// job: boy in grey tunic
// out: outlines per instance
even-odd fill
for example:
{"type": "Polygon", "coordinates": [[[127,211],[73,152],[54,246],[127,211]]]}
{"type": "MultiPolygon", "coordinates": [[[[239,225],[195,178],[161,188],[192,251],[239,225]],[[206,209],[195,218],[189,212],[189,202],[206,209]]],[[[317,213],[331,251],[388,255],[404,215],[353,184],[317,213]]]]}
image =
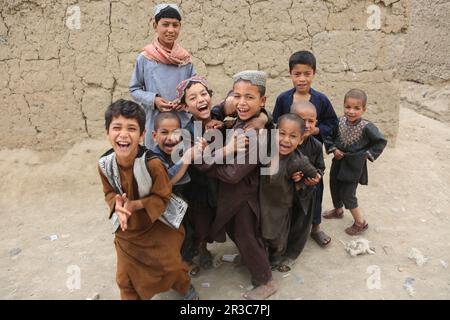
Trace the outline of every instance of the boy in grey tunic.
{"type": "Polygon", "coordinates": [[[190,116],[176,100],[177,95],[176,86],[182,81],[191,77],[196,74],[192,62],[190,54],[184,49],[176,43],[181,27],[181,15],[178,6],[174,4],[160,4],[155,7],[154,21],[153,27],[157,35],[153,42],[145,47],[142,52],[138,55],[129,86],[130,93],[134,100],[141,104],[144,108],[146,112],[146,132],[144,144],[149,148],[153,148],[154,142],[151,136],[154,126],[154,119],[159,112],[177,112],[183,127],[189,122],[190,116]]]}

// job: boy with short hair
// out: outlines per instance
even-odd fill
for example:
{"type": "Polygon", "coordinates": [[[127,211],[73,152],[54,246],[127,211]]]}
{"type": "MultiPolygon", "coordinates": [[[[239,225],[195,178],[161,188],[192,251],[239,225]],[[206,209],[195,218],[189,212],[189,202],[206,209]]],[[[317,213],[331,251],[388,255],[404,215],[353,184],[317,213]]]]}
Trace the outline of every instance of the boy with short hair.
{"type": "MultiPolygon", "coordinates": [[[[266,249],[261,235],[260,224],[260,207],[258,195],[260,168],[260,163],[250,164],[248,160],[249,152],[246,149],[245,164],[214,164],[208,166],[208,174],[219,179],[218,194],[218,206],[215,220],[212,227],[212,235],[216,241],[223,243],[226,239],[225,232],[236,245],[239,251],[242,263],[249,269],[253,283],[256,287],[244,295],[245,299],[258,300],[265,299],[275,293],[277,288],[272,278],[272,274],[266,249]]],[[[242,129],[250,120],[259,115],[266,102],[265,90],[266,84],[266,73],[252,70],[239,73],[234,76],[233,94],[238,116],[233,129],[242,129]]],[[[251,130],[256,137],[255,130],[251,130]]]]}
{"type": "MultiPolygon", "coordinates": [[[[166,165],[171,185],[173,189],[173,193],[178,197],[185,198],[185,194],[190,190],[191,177],[188,171],[190,164],[195,156],[201,156],[197,148],[192,148],[184,153],[180,160],[175,163],[172,158],[174,152],[179,152],[178,148],[182,138],[181,127],[181,122],[177,114],[168,112],[158,114],[155,118],[154,130],[152,134],[156,144],[152,150],[162,161],[166,165]]],[[[197,275],[200,270],[199,266],[194,261],[196,248],[194,242],[194,235],[195,229],[188,218],[188,213],[186,213],[182,221],[185,231],[185,236],[181,251],[182,257],[189,267],[189,273],[192,277],[197,275]]],[[[188,211],[192,204],[188,203],[188,211]]]]}
{"type": "Polygon", "coordinates": [[[298,51],[291,56],[289,60],[289,70],[294,88],[280,94],[277,98],[273,113],[274,122],[277,122],[280,116],[290,112],[291,107],[294,102],[305,101],[309,101],[316,107],[317,117],[317,125],[312,134],[316,139],[322,142],[326,136],[328,136],[337,125],[337,117],[333,107],[326,95],[312,88],[312,83],[316,74],[316,60],[313,54],[308,51],[298,51]]]}
{"type": "Polygon", "coordinates": [[[262,235],[266,242],[269,252],[269,258],[270,262],[273,267],[280,268],[282,257],[286,250],[293,212],[292,212],[295,189],[300,190],[301,186],[298,189],[294,187],[294,183],[291,178],[292,174],[301,170],[305,179],[309,178],[313,179],[317,177],[317,170],[310,162],[307,157],[297,150],[302,143],[305,126],[305,121],[295,114],[286,114],[279,118],[278,128],[278,148],[279,158],[274,158],[278,163],[278,170],[270,175],[265,175],[260,178],[260,189],[261,223],[262,235]]]}
{"type": "Polygon", "coordinates": [[[353,225],[344,231],[350,235],[357,235],[367,230],[368,224],[361,214],[356,196],[356,191],[358,184],[368,185],[367,159],[373,162],[380,156],[386,146],[387,142],[383,135],[373,123],[362,118],[362,116],[366,110],[367,96],[364,91],[357,89],[352,89],[345,95],[344,102],[344,115],[339,120],[339,127],[334,130],[332,134],[325,139],[325,146],[327,153],[333,153],[334,157],[332,161],[330,176],[330,188],[334,209],[328,211],[324,213],[324,218],[342,218],[344,213],[343,206],[350,211],[355,221],[353,225]]]}
{"type": "Polygon", "coordinates": [[[106,133],[113,148],[99,159],[99,170],[106,201],[110,209],[110,217],[113,217],[117,258],[117,281],[122,299],[151,299],[155,294],[172,289],[184,295],[185,299],[198,299],[198,295],[190,282],[186,266],[182,261],[180,251],[184,236],[184,228],[173,229],[159,220],[166,209],[171,192],[167,171],[162,162],[150,151],[140,145],[145,133],[145,111],[136,103],[121,99],[110,105],[105,114],[105,123],[106,133]]]}
{"type": "MultiPolygon", "coordinates": [[[[305,140],[299,148],[301,152],[307,156],[315,167],[319,170],[320,174],[316,179],[306,179],[305,184],[314,188],[314,196],[316,195],[317,189],[323,190],[323,184],[322,180],[325,170],[325,165],[323,155],[323,148],[321,143],[315,138],[312,135],[317,122],[317,115],[315,106],[311,103],[307,101],[301,101],[293,104],[290,112],[296,114],[305,120],[306,127],[304,136],[305,140]]],[[[321,210],[315,210],[313,207],[312,220],[312,226],[310,234],[313,239],[322,247],[326,246],[331,242],[331,238],[324,232],[320,228],[320,220],[321,210]],[[320,213],[318,218],[315,214],[320,213]]]]}
{"type": "MultiPolygon", "coordinates": [[[[308,51],[300,51],[293,53],[289,60],[289,70],[294,88],[280,94],[277,98],[273,113],[275,123],[280,116],[290,112],[291,107],[294,103],[304,101],[312,103],[316,107],[317,124],[310,134],[315,138],[322,143],[325,137],[329,135],[338,124],[337,117],[333,107],[326,95],[312,88],[312,84],[316,74],[316,69],[317,63],[314,55],[308,51]]],[[[322,178],[316,187],[316,195],[313,222],[314,227],[319,230],[321,222],[323,191],[324,188],[322,178]]],[[[321,247],[325,247],[330,241],[330,237],[322,231],[318,231],[317,236],[313,238],[321,247]]]]}
{"type": "Polygon", "coordinates": [[[147,132],[145,138],[145,145],[150,148],[154,146],[154,142],[151,135],[154,128],[154,119],[157,114],[161,112],[177,112],[181,120],[183,128],[189,120],[190,116],[179,104],[176,100],[176,86],[183,80],[192,77],[196,73],[193,66],[191,56],[186,50],[176,43],[178,37],[181,29],[181,15],[179,7],[175,4],[160,4],[155,6],[153,28],[157,35],[153,42],[145,47],[137,59],[129,86],[130,93],[134,100],[142,104],[147,113],[146,126],[147,132]]]}

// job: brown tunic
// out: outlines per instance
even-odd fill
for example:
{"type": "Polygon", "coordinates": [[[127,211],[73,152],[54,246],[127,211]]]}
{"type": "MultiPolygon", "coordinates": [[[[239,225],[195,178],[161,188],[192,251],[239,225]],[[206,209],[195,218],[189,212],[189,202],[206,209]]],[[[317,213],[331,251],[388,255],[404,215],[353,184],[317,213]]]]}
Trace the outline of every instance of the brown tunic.
{"type": "MultiPolygon", "coordinates": [[[[149,196],[141,199],[145,209],[134,212],[128,220],[128,228],[124,233],[120,228],[116,231],[115,242],[117,257],[117,273],[116,278],[120,291],[122,299],[151,299],[155,294],[173,289],[183,295],[188,291],[190,283],[187,267],[182,261],[180,252],[184,237],[184,230],[181,226],[178,230],[169,227],[158,220],[165,209],[169,200],[171,192],[167,170],[159,159],[151,159],[146,163],[153,182],[149,196]]],[[[130,200],[139,200],[138,187],[133,175],[133,167],[127,168],[119,167],[122,187],[130,200]]],[[[114,211],[116,193],[99,169],[105,195],[105,200],[109,206],[111,215],[114,211]]]]}

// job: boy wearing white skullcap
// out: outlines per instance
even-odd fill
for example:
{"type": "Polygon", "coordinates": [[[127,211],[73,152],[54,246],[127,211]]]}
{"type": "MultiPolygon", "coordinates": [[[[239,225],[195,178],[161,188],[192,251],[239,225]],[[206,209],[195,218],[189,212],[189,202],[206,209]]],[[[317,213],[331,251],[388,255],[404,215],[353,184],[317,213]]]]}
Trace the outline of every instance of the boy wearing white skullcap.
{"type": "MultiPolygon", "coordinates": [[[[215,220],[211,228],[211,234],[215,241],[222,242],[226,240],[225,232],[235,243],[239,250],[242,263],[250,270],[252,284],[256,287],[244,295],[245,299],[256,300],[264,300],[276,292],[277,288],[273,280],[268,257],[259,227],[260,215],[260,208],[258,196],[260,173],[260,163],[250,163],[248,149],[245,156],[245,164],[214,164],[209,166],[208,171],[209,175],[218,179],[218,202],[215,220]]],[[[266,79],[266,73],[259,71],[243,71],[234,76],[233,94],[238,118],[233,129],[242,129],[252,119],[258,116],[266,101],[265,93],[266,79]]],[[[245,133],[250,135],[257,136],[253,129],[245,133]]]]}
{"type": "Polygon", "coordinates": [[[177,4],[162,3],[155,6],[153,12],[154,21],[153,26],[156,36],[152,43],[146,46],[137,58],[135,66],[129,86],[130,93],[134,100],[141,104],[144,108],[146,112],[146,132],[144,143],[148,148],[152,148],[154,144],[151,134],[154,128],[154,118],[161,112],[176,112],[181,120],[183,128],[189,122],[190,116],[176,100],[177,95],[176,87],[180,82],[193,76],[196,74],[192,62],[192,58],[189,52],[176,43],[176,41],[181,30],[181,11],[177,4]]]}

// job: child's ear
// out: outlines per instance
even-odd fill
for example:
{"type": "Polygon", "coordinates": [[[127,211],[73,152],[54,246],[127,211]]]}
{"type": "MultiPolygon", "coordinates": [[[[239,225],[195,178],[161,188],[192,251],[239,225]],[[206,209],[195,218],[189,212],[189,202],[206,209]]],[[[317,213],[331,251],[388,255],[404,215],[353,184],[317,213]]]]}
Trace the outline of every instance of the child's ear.
{"type": "Polygon", "coordinates": [[[261,99],[262,103],[261,107],[264,107],[266,103],[267,97],[265,96],[264,95],[261,99]]]}
{"type": "Polygon", "coordinates": [[[156,142],[157,132],[156,131],[152,131],[152,137],[156,142]]]}
{"type": "Polygon", "coordinates": [[[147,129],[144,129],[140,136],[140,142],[143,143],[144,142],[144,138],[147,131],[147,129]]]}
{"type": "Polygon", "coordinates": [[[157,25],[156,21],[154,21],[152,25],[154,30],[156,31],[157,25]]]}

